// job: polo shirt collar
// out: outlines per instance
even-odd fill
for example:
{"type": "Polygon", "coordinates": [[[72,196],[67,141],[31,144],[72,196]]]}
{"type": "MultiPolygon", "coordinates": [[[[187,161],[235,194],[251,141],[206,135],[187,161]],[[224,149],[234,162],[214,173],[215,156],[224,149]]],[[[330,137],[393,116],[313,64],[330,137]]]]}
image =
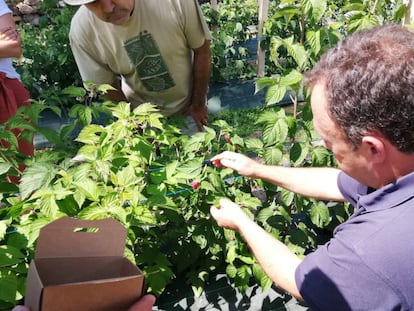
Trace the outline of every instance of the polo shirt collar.
{"type": "Polygon", "coordinates": [[[367,186],[363,187],[365,190],[365,194],[360,196],[358,201],[360,208],[364,208],[367,212],[371,212],[395,207],[407,201],[414,197],[414,172],[413,172],[398,179],[394,182],[380,188],[372,192],[367,194],[367,186]]]}

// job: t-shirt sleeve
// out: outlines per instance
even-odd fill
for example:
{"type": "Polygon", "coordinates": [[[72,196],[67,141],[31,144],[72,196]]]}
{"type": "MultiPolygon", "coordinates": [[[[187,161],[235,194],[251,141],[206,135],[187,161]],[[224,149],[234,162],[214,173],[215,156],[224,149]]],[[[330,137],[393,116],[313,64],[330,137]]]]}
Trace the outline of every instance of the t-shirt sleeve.
{"type": "Polygon", "coordinates": [[[6,4],[4,0],[0,0],[0,16],[1,16],[12,13],[10,9],[7,4],[6,4]]]}
{"type": "Polygon", "coordinates": [[[78,21],[87,18],[83,15],[89,13],[80,10],[85,9],[81,7],[76,14],[71,23],[69,38],[72,51],[74,57],[80,74],[84,82],[88,82],[93,81],[96,85],[105,84],[109,84],[113,85],[116,81],[117,77],[109,68],[106,64],[99,61],[99,55],[94,55],[94,50],[89,47],[88,49],[89,41],[93,39],[89,36],[97,35],[94,33],[86,33],[83,29],[78,21]]]}
{"type": "Polygon", "coordinates": [[[181,4],[183,8],[184,22],[184,31],[190,48],[195,49],[203,45],[205,40],[211,40],[211,37],[209,29],[197,0],[181,0],[181,4]]]}

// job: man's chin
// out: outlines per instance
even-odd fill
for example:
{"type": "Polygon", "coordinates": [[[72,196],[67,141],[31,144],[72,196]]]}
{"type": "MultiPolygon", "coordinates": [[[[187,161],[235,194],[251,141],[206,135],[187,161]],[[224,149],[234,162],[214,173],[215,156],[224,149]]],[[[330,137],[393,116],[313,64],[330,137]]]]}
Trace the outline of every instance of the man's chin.
{"type": "Polygon", "coordinates": [[[121,26],[125,24],[129,21],[130,16],[122,16],[116,17],[110,16],[112,17],[108,17],[105,21],[112,24],[119,26],[121,26]]]}

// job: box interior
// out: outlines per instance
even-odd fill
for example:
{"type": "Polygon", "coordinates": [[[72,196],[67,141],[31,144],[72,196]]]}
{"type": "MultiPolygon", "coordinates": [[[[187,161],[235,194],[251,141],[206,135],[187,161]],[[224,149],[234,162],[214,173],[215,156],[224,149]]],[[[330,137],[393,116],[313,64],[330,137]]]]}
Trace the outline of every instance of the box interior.
{"type": "Polygon", "coordinates": [[[64,284],[93,281],[95,283],[101,280],[105,280],[117,278],[124,278],[137,276],[142,274],[140,270],[128,260],[126,258],[112,257],[83,257],[79,258],[73,257],[71,258],[48,258],[36,259],[35,262],[37,271],[43,285],[44,286],[59,285],[64,284]]]}

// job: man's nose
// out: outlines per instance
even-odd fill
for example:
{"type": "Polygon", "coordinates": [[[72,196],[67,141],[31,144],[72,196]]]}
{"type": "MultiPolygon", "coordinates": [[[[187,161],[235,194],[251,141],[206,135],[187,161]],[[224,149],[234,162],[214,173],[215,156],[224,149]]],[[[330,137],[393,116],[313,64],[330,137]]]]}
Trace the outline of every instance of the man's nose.
{"type": "Polygon", "coordinates": [[[99,3],[103,12],[107,13],[111,13],[114,9],[116,5],[115,4],[113,0],[100,0],[99,3]]]}

